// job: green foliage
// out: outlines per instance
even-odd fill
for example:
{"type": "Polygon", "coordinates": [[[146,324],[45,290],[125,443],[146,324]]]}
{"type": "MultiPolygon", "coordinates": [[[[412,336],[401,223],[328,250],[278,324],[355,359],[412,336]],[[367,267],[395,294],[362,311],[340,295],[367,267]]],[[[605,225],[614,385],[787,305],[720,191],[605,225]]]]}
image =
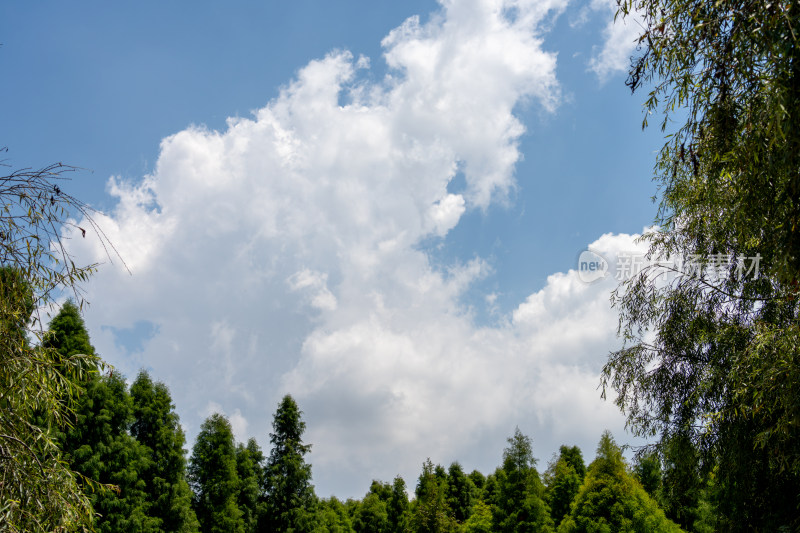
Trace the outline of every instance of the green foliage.
{"type": "Polygon", "coordinates": [[[663,269],[649,267],[618,290],[615,301],[620,310],[620,331],[626,344],[612,355],[604,370],[604,384],[618,391],[617,403],[626,411],[630,427],[639,435],[662,437],[662,448],[671,435],[683,435],[693,442],[704,471],[719,466],[717,484],[723,529],[735,531],[799,529],[800,441],[800,334],[798,319],[800,255],[800,122],[800,4],[794,0],[757,0],[749,2],[693,0],[620,0],[620,15],[636,10],[642,21],[639,55],[633,61],[628,83],[634,91],[647,85],[652,89],[644,106],[648,116],[661,111],[665,127],[675,121],[656,163],[656,179],[660,184],[659,229],[648,235],[653,257],[691,259],[698,265],[665,282],[656,282],[663,269]],[[740,258],[760,256],[759,275],[740,271],[740,258]]]}
{"type": "Polygon", "coordinates": [[[214,414],[205,420],[195,443],[188,470],[190,482],[194,492],[193,506],[203,533],[244,533],[244,522],[237,501],[239,486],[234,438],[230,424],[226,418],[219,414],[214,414]]]}
{"type": "Polygon", "coordinates": [[[502,468],[497,468],[494,473],[488,475],[484,484],[480,498],[488,504],[495,507],[499,504],[500,496],[500,484],[498,480],[505,480],[505,473],[502,468]]]}
{"type": "Polygon", "coordinates": [[[464,529],[465,533],[492,533],[492,511],[490,506],[482,500],[477,500],[472,508],[470,518],[464,523],[464,529]]]}
{"type": "MultiPolygon", "coordinates": [[[[90,525],[92,513],[88,499],[84,496],[74,474],[62,461],[59,447],[55,439],[58,428],[66,427],[72,417],[72,407],[80,389],[79,380],[85,378],[90,355],[74,354],[64,357],[51,347],[33,348],[28,341],[30,332],[27,328],[36,300],[32,285],[24,276],[24,270],[4,265],[0,270],[0,480],[0,521],[8,531],[49,531],[62,527],[84,527],[90,525]]],[[[34,330],[32,336],[41,338],[40,332],[34,330]]]]}
{"type": "Polygon", "coordinates": [[[315,513],[316,499],[311,481],[311,466],[305,462],[304,458],[312,446],[303,444],[302,437],[306,425],[301,418],[302,413],[291,395],[286,395],[280,403],[273,419],[273,431],[270,436],[272,449],[266,465],[265,478],[265,511],[260,524],[261,530],[276,531],[312,531],[315,527],[314,517],[315,513]]]}
{"type": "Polygon", "coordinates": [[[633,474],[648,494],[655,500],[660,501],[661,495],[661,485],[662,471],[660,458],[657,453],[650,451],[637,456],[633,466],[633,474]]]}
{"type": "Polygon", "coordinates": [[[469,518],[472,503],[472,494],[474,487],[470,478],[465,475],[461,466],[458,462],[453,462],[448,469],[447,484],[447,502],[453,513],[454,518],[461,524],[469,518]]]}
{"type": "Polygon", "coordinates": [[[502,532],[537,532],[552,531],[553,525],[549,509],[544,500],[544,489],[535,466],[536,461],[533,456],[531,439],[523,434],[517,427],[514,435],[508,439],[509,446],[504,450],[502,471],[504,475],[498,477],[499,492],[495,509],[494,520],[495,530],[502,532]]]}
{"type": "Polygon", "coordinates": [[[239,508],[242,512],[246,533],[257,532],[261,493],[264,475],[264,456],[255,439],[250,438],[246,447],[240,443],[236,448],[237,473],[240,481],[237,501],[239,508]]]}
{"type": "Polygon", "coordinates": [[[146,484],[140,474],[149,470],[153,466],[147,450],[128,433],[133,417],[133,408],[124,378],[116,373],[108,376],[93,375],[85,385],[85,390],[76,407],[76,422],[63,436],[62,448],[72,469],[89,479],[107,485],[113,485],[113,490],[107,489],[97,490],[91,485],[85,485],[84,489],[97,516],[94,526],[96,531],[103,533],[122,531],[134,531],[153,532],[161,531],[161,519],[150,516],[146,484]]]}
{"type": "Polygon", "coordinates": [[[554,524],[559,524],[565,515],[569,514],[570,506],[583,482],[585,471],[585,466],[580,449],[576,446],[571,447],[561,446],[559,456],[548,468],[544,476],[546,485],[545,498],[550,508],[554,524]]]}
{"type": "Polygon", "coordinates": [[[391,491],[387,504],[388,531],[391,533],[401,533],[406,531],[410,520],[408,496],[406,492],[406,484],[402,477],[396,476],[392,484],[391,491]]]}
{"type": "Polygon", "coordinates": [[[184,446],[185,438],[168,389],[162,382],[154,383],[147,372],[141,371],[130,388],[133,413],[131,434],[142,445],[149,460],[147,468],[139,472],[140,478],[144,480],[150,504],[149,514],[159,519],[165,531],[184,533],[198,531],[199,526],[194,512],[191,507],[191,491],[185,478],[186,466],[184,446]]]}
{"type": "Polygon", "coordinates": [[[55,349],[63,357],[70,357],[77,354],[93,356],[97,353],[91,343],[88,331],[78,308],[72,301],[68,300],[64,303],[59,312],[49,324],[49,329],[43,340],[43,346],[55,349]]]}
{"type": "Polygon", "coordinates": [[[703,485],[699,470],[699,457],[691,441],[685,434],[671,435],[664,445],[664,469],[662,477],[662,502],[666,515],[687,530],[691,529],[698,516],[698,508],[703,485]]]}
{"type": "Polygon", "coordinates": [[[324,499],[320,500],[318,507],[315,532],[324,533],[349,533],[354,532],[348,511],[346,506],[334,496],[329,499],[324,499]]]}
{"type": "MultiPolygon", "coordinates": [[[[79,200],[65,193],[59,185],[64,173],[75,170],[59,163],[37,170],[21,169],[0,177],[0,480],[0,522],[5,530],[33,532],[83,528],[91,523],[92,510],[73,473],[62,460],[52,431],[37,423],[44,412],[54,427],[64,427],[72,416],[72,409],[91,357],[80,355],[62,356],[52,348],[38,347],[43,337],[42,322],[37,310],[46,308],[65,291],[71,292],[81,306],[80,286],[94,270],[95,265],[76,265],[63,246],[61,231],[77,217],[87,220],[104,245],[110,245],[92,219],[92,210],[79,200]]],[[[84,228],[76,228],[85,236],[84,228]]]]}
{"type": "Polygon", "coordinates": [[[358,533],[387,533],[389,526],[387,506],[386,501],[382,501],[378,495],[373,492],[369,492],[364,498],[356,511],[353,522],[353,529],[358,533]]]}
{"type": "Polygon", "coordinates": [[[620,449],[616,445],[609,433],[605,431],[598,446],[597,456],[590,466],[585,480],[578,493],[569,513],[557,528],[559,533],[587,532],[608,533],[641,533],[680,532],[680,528],[666,518],[663,512],[626,470],[620,449]]]}
{"type": "Polygon", "coordinates": [[[440,533],[456,531],[457,525],[446,499],[446,477],[437,476],[436,469],[428,458],[423,464],[423,468],[415,490],[416,498],[412,521],[412,528],[419,533],[440,533]]]}

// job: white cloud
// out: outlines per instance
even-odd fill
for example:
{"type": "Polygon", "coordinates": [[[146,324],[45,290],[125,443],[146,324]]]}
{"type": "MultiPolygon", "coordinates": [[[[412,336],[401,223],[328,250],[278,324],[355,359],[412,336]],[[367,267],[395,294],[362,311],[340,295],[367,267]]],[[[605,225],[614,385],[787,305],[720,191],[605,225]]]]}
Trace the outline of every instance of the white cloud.
{"type": "Polygon", "coordinates": [[[613,14],[617,12],[617,5],[615,0],[592,0],[591,5],[592,9],[608,13],[610,19],[603,32],[604,43],[601,49],[594,54],[589,63],[589,67],[603,83],[613,75],[623,72],[627,72],[630,65],[630,58],[635,50],[636,42],[642,31],[641,17],[636,11],[632,11],[628,16],[618,16],[615,21],[613,14]]]}
{"type": "Polygon", "coordinates": [[[336,298],[327,287],[327,274],[317,272],[313,272],[307,269],[304,269],[295,273],[287,280],[291,288],[296,291],[306,289],[313,291],[310,300],[311,305],[321,310],[335,311],[337,307],[337,302],[336,298]]]}
{"type": "MultiPolygon", "coordinates": [[[[163,140],[155,172],[136,185],[111,179],[108,191],[120,201],[112,215],[99,220],[134,273],[104,267],[90,285],[88,322],[94,333],[103,325],[128,328],[139,319],[153,322],[158,330],[134,361],[118,355],[109,334],[95,339],[102,354],[130,376],[143,364],[169,385],[191,438],[210,409],[228,414],[239,440],[249,431],[266,448],[272,414],[282,394],[292,392],[305,412],[316,483],[322,495],[359,496],[373,477],[388,479],[401,472],[411,485],[425,456],[445,463],[459,458],[469,468],[492,469],[515,424],[532,435],[540,457],[567,440],[593,446],[603,428],[621,429],[621,419],[614,406],[598,402],[598,363],[615,344],[615,315],[608,305],[609,281],[586,286],[573,271],[554,275],[498,326],[476,326],[459,301],[474,281],[492,272],[483,259],[436,269],[420,245],[426,238],[445,238],[466,211],[503,201],[515,185],[513,172],[524,127],[512,111],[524,101],[552,111],[560,101],[555,55],[542,49],[541,24],[564,7],[561,1],[445,0],[426,25],[412,17],[383,40],[390,76],[374,84],[358,75],[370,62],[341,50],[306,65],[280,94],[250,119],[231,119],[224,133],[193,126],[163,140]],[[464,173],[465,190],[447,191],[456,173],[464,173]]],[[[90,259],[105,257],[88,239],[74,239],[74,253],[90,259]]],[[[592,245],[602,252],[630,243],[630,236],[605,236],[592,245]]]]}

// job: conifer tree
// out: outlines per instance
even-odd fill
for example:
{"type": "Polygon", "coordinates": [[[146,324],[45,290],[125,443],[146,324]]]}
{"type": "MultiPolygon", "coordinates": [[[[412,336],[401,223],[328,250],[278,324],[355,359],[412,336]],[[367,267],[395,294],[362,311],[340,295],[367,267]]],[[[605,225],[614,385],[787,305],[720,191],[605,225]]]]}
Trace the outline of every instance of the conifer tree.
{"type": "Polygon", "coordinates": [[[582,483],[585,473],[585,467],[580,449],[575,447],[560,446],[560,456],[551,464],[546,473],[546,499],[550,508],[554,524],[558,525],[565,515],[569,514],[570,506],[582,483]]]}
{"type": "Polygon", "coordinates": [[[43,346],[55,349],[63,357],[70,357],[77,354],[94,356],[96,352],[91,343],[89,334],[79,310],[73,301],[69,300],[64,303],[59,312],[50,323],[48,333],[44,336],[43,346]]]}
{"type": "Polygon", "coordinates": [[[407,530],[409,519],[409,505],[405,482],[401,476],[396,476],[391,487],[391,494],[388,501],[387,507],[388,527],[390,533],[401,533],[407,530]]]}
{"type": "Polygon", "coordinates": [[[75,385],[84,389],[75,404],[75,418],[70,425],[49,424],[49,413],[38,413],[37,421],[59,440],[65,458],[73,470],[84,476],[83,490],[88,497],[96,514],[95,529],[100,532],[125,530],[156,531],[162,526],[160,520],[150,515],[150,505],[141,473],[152,467],[146,449],[130,436],[129,429],[133,419],[133,408],[124,378],[120,375],[100,376],[97,372],[98,358],[77,306],[68,300],[51,322],[42,343],[42,349],[57,354],[59,363],[55,368],[64,373],[75,385]],[[84,356],[80,368],[64,364],[69,358],[84,356]],[[97,487],[92,481],[111,486],[97,487]]]}
{"type": "Polygon", "coordinates": [[[154,383],[146,371],[141,371],[130,388],[134,419],[131,428],[131,435],[144,446],[149,459],[149,467],[138,474],[145,482],[148,498],[151,503],[150,514],[161,520],[163,531],[179,533],[190,533],[198,530],[199,525],[191,505],[192,494],[186,479],[186,464],[184,453],[185,438],[168,389],[162,382],[154,383]]]}
{"type": "Polygon", "coordinates": [[[250,438],[246,446],[240,443],[236,446],[236,456],[237,472],[240,482],[237,500],[239,508],[242,512],[246,533],[255,533],[258,529],[259,503],[264,474],[264,455],[254,438],[250,438]]]}
{"type": "Polygon", "coordinates": [[[465,474],[459,462],[453,462],[448,469],[447,484],[447,498],[448,504],[452,510],[454,517],[458,522],[462,523],[469,518],[472,501],[473,486],[471,481],[465,474]]]}
{"type": "Polygon", "coordinates": [[[335,497],[332,497],[328,499],[324,499],[319,502],[317,516],[317,527],[316,531],[328,533],[352,533],[354,532],[347,506],[335,497]]]}
{"type": "Polygon", "coordinates": [[[387,533],[389,526],[387,503],[381,499],[379,493],[371,491],[364,497],[355,514],[353,522],[353,529],[358,533],[387,533]]]}
{"type": "Polygon", "coordinates": [[[416,498],[413,515],[413,529],[419,533],[438,533],[456,531],[457,525],[446,499],[446,481],[436,474],[436,469],[429,458],[423,464],[423,469],[421,473],[415,490],[416,498]]]}
{"type": "Polygon", "coordinates": [[[496,530],[503,532],[534,531],[544,532],[552,530],[552,521],[549,508],[544,500],[544,489],[535,466],[536,461],[533,456],[531,439],[525,435],[517,428],[514,435],[508,439],[509,446],[504,450],[504,458],[502,470],[504,474],[498,481],[499,492],[494,521],[496,530]]]}
{"type": "Polygon", "coordinates": [[[73,470],[94,481],[114,486],[114,490],[96,490],[91,487],[84,487],[96,515],[95,530],[100,533],[111,533],[121,531],[162,532],[161,519],[150,516],[145,482],[140,476],[152,467],[147,449],[133,438],[128,432],[133,420],[131,399],[123,376],[118,373],[108,376],[92,375],[85,385],[85,390],[76,407],[76,419],[74,425],[66,431],[62,438],[62,449],[73,470]]]}
{"type": "Polygon", "coordinates": [[[676,524],[668,520],[656,503],[627,471],[621,452],[608,432],[604,432],[599,444],[596,458],[590,466],[584,482],[579,491],[571,508],[570,514],[565,517],[558,528],[558,533],[570,533],[603,531],[625,533],[643,532],[654,533],[670,532],[675,533],[682,531],[676,524]]]}
{"type": "Polygon", "coordinates": [[[270,435],[272,448],[265,470],[265,483],[264,512],[259,522],[262,531],[293,531],[300,532],[313,530],[316,499],[311,481],[311,465],[306,463],[304,458],[312,446],[303,443],[302,436],[305,430],[305,424],[301,417],[302,413],[291,395],[286,395],[280,403],[273,419],[273,431],[270,435]]]}
{"type": "Polygon", "coordinates": [[[464,527],[465,533],[492,533],[492,511],[490,506],[482,500],[478,500],[473,506],[469,519],[465,522],[464,527]]]}
{"type": "Polygon", "coordinates": [[[660,458],[656,452],[650,451],[636,457],[633,467],[633,473],[635,477],[650,496],[657,501],[663,504],[661,500],[662,470],[660,458]]]}
{"type": "Polygon", "coordinates": [[[244,522],[237,504],[239,485],[236,463],[236,456],[233,432],[227,419],[219,414],[213,414],[204,421],[194,446],[189,466],[189,479],[194,492],[193,505],[203,533],[244,533],[244,522]]]}

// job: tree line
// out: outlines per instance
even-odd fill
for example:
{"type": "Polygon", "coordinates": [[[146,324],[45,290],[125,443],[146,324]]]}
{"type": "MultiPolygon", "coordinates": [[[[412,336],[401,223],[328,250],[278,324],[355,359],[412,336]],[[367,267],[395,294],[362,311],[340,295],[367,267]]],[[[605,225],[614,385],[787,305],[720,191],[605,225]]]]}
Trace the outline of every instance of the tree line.
{"type": "MultiPolygon", "coordinates": [[[[188,459],[184,449],[186,441],[168,388],[142,370],[129,385],[119,372],[103,370],[77,307],[68,300],[51,322],[42,344],[67,359],[76,354],[88,355],[94,368],[85,374],[74,409],[75,422],[64,427],[49,422],[46,412],[36,422],[53,434],[69,467],[76,472],[93,511],[92,526],[96,531],[239,533],[272,532],[472,532],[683,531],[713,531],[712,489],[697,486],[694,500],[673,483],[676,473],[650,454],[629,466],[609,432],[602,434],[594,461],[586,467],[580,448],[563,445],[540,476],[530,438],[517,429],[502,452],[502,464],[487,476],[477,470],[467,473],[458,461],[446,467],[425,460],[415,486],[409,487],[400,475],[391,482],[374,480],[362,499],[318,498],[313,490],[311,466],[305,459],[312,446],[302,440],[306,428],[300,408],[289,394],[282,399],[274,413],[268,456],[254,438],[237,444],[229,421],[222,414],[212,414],[203,423],[188,459]]],[[[682,458],[687,450],[675,448],[682,458]]]]}

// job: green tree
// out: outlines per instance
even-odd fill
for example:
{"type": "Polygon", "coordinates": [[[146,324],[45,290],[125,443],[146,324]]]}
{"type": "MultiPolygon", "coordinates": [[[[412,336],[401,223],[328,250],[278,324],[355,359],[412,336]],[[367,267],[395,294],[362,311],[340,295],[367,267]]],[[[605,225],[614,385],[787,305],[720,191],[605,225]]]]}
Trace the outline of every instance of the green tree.
{"type": "Polygon", "coordinates": [[[585,480],[578,493],[569,513],[557,528],[559,533],[591,532],[616,533],[641,533],[680,532],[681,528],[667,519],[655,501],[650,498],[638,482],[628,473],[620,450],[609,433],[605,431],[598,446],[597,456],[590,466],[585,480]]]}
{"type": "Polygon", "coordinates": [[[558,458],[552,462],[545,474],[545,498],[550,508],[554,524],[559,524],[569,512],[570,506],[583,482],[585,471],[585,467],[580,449],[575,446],[571,447],[561,446],[558,458]]]}
{"type": "Polygon", "coordinates": [[[378,494],[374,492],[368,492],[361,502],[355,514],[353,522],[353,529],[358,533],[387,533],[389,525],[387,506],[386,502],[381,500],[378,494]]]}
{"type": "Polygon", "coordinates": [[[409,504],[405,481],[398,474],[395,478],[392,484],[391,491],[387,504],[388,531],[391,533],[401,533],[407,530],[409,519],[409,504]]]}
{"type": "Polygon", "coordinates": [[[88,280],[96,265],[77,265],[64,246],[61,232],[69,228],[85,234],[85,229],[76,227],[72,220],[82,218],[89,221],[96,237],[113,249],[93,221],[91,208],[62,190],[64,174],[75,169],[59,163],[38,170],[20,169],[0,177],[0,334],[0,480],[0,521],[7,531],[48,531],[85,526],[91,522],[92,510],[74,474],[62,460],[54,433],[36,423],[38,415],[45,412],[56,427],[65,427],[74,414],[72,410],[91,355],[79,354],[64,358],[54,350],[40,346],[44,333],[38,310],[46,308],[65,292],[71,292],[81,307],[80,284],[88,280]]]}
{"type": "Polygon", "coordinates": [[[429,458],[423,463],[423,467],[415,490],[416,498],[413,511],[412,526],[417,533],[439,533],[457,531],[457,525],[446,499],[446,483],[441,476],[436,476],[436,469],[429,458]]]}
{"type": "Polygon", "coordinates": [[[694,524],[699,518],[701,499],[705,484],[701,476],[699,459],[697,451],[689,438],[685,435],[671,435],[663,447],[664,459],[664,466],[661,483],[661,499],[666,515],[680,525],[685,530],[694,530],[694,524]]]}
{"type": "Polygon", "coordinates": [[[349,514],[347,508],[341,501],[334,497],[327,499],[323,499],[319,501],[317,516],[317,526],[314,532],[325,533],[350,533],[354,532],[349,514]]]}
{"type": "Polygon", "coordinates": [[[473,505],[470,516],[464,525],[464,529],[465,533],[492,533],[492,512],[491,507],[482,500],[477,500],[473,505]]]}
{"type": "Polygon", "coordinates": [[[199,525],[191,505],[192,494],[186,479],[185,437],[168,388],[161,382],[154,383],[146,371],[141,371],[130,388],[133,413],[133,422],[131,426],[131,434],[145,449],[149,459],[148,468],[139,471],[139,477],[145,481],[148,498],[151,503],[149,513],[160,520],[164,531],[179,533],[198,531],[199,525]]]}
{"type": "Polygon", "coordinates": [[[470,480],[477,491],[482,491],[485,483],[486,483],[486,477],[481,472],[477,470],[473,470],[469,475],[470,480]]]}
{"type": "Polygon", "coordinates": [[[188,469],[190,483],[194,491],[193,507],[203,533],[244,533],[244,522],[237,504],[239,489],[234,438],[229,421],[221,414],[213,414],[204,421],[194,446],[188,469]]]}
{"type": "Polygon", "coordinates": [[[481,492],[480,498],[488,504],[495,507],[499,504],[500,492],[499,486],[500,484],[498,480],[501,480],[505,478],[505,472],[499,467],[494,470],[496,471],[487,476],[481,492]]]}
{"type": "Polygon", "coordinates": [[[633,466],[633,472],[634,476],[650,496],[657,501],[661,501],[661,486],[662,470],[660,458],[657,453],[650,451],[637,456],[633,466]]]}
{"type": "Polygon", "coordinates": [[[43,346],[55,349],[63,357],[68,358],[74,355],[82,354],[95,357],[96,353],[91,343],[89,334],[79,310],[73,301],[69,300],[64,303],[59,312],[50,322],[48,331],[43,340],[43,346]]]}
{"type": "Polygon", "coordinates": [[[240,482],[237,501],[239,508],[242,512],[245,526],[245,533],[258,532],[258,521],[261,493],[264,475],[264,455],[254,438],[250,438],[246,446],[240,443],[236,448],[236,456],[237,472],[240,482]]]}
{"type": "Polygon", "coordinates": [[[472,494],[474,487],[470,479],[465,474],[459,462],[453,462],[448,469],[447,484],[447,501],[449,506],[453,512],[453,516],[458,522],[462,523],[469,518],[472,505],[472,494]]]}
{"type": "Polygon", "coordinates": [[[715,1],[703,0],[621,0],[620,16],[636,11],[642,28],[639,51],[633,62],[627,84],[635,91],[648,87],[651,91],[645,103],[646,116],[662,113],[664,129],[674,124],[658,157],[655,177],[662,191],[656,230],[646,236],[653,258],[685,259],[676,276],[659,283],[663,268],[646,268],[621,288],[616,297],[624,346],[611,356],[604,370],[604,386],[612,386],[635,434],[661,437],[662,448],[671,435],[683,435],[693,442],[705,471],[718,467],[717,485],[723,529],[737,531],[799,529],[800,455],[800,331],[798,320],[800,253],[800,91],[800,4],[794,0],[715,1]]]}
{"type": "Polygon", "coordinates": [[[273,420],[273,431],[270,435],[272,449],[266,465],[265,478],[265,510],[260,527],[268,531],[312,531],[315,526],[314,519],[316,499],[311,481],[311,466],[305,462],[305,455],[311,450],[311,445],[303,444],[302,437],[306,426],[301,417],[302,413],[294,400],[289,394],[281,400],[273,420]]]}
{"type": "Polygon", "coordinates": [[[123,531],[158,532],[162,530],[161,519],[149,515],[150,505],[147,495],[146,484],[140,474],[149,470],[153,466],[147,450],[128,433],[133,419],[132,403],[124,377],[117,373],[107,376],[93,375],[85,384],[85,391],[77,404],[75,424],[68,428],[62,436],[62,449],[72,469],[86,478],[100,483],[114,486],[114,490],[94,490],[93,484],[85,484],[84,489],[97,516],[94,526],[96,531],[103,533],[123,531]]]}
{"type": "Polygon", "coordinates": [[[499,495],[494,515],[494,523],[497,531],[506,532],[535,532],[552,531],[553,524],[549,509],[544,500],[544,489],[535,466],[536,460],[533,456],[531,439],[523,434],[517,427],[513,436],[508,439],[509,446],[504,450],[502,471],[504,475],[498,478],[499,495]]]}

